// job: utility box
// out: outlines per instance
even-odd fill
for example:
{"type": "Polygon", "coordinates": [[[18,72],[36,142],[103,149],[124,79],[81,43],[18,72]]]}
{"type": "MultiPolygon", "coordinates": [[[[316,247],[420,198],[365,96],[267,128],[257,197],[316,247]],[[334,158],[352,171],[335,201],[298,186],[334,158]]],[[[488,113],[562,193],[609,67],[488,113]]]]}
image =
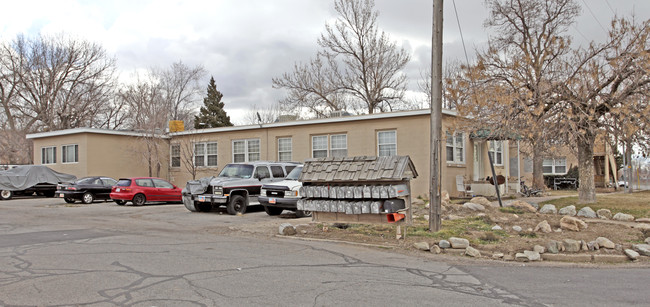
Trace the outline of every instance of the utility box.
{"type": "Polygon", "coordinates": [[[409,156],[389,156],[385,157],[365,156],[339,158],[333,157],[310,159],[306,161],[299,179],[303,185],[299,194],[304,197],[297,204],[299,210],[312,211],[313,221],[324,222],[370,223],[376,224],[391,223],[404,223],[408,225],[412,225],[412,215],[410,185],[410,180],[417,177],[417,172],[409,156]]]}

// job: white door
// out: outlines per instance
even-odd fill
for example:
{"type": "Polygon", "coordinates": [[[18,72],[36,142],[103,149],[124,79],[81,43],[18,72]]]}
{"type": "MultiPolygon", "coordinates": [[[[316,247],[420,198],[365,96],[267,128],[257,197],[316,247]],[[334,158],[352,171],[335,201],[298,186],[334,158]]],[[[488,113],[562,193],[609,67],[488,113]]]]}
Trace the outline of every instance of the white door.
{"type": "Polygon", "coordinates": [[[473,151],[473,181],[477,181],[481,178],[483,178],[483,156],[482,143],[476,142],[474,142],[473,151]]]}

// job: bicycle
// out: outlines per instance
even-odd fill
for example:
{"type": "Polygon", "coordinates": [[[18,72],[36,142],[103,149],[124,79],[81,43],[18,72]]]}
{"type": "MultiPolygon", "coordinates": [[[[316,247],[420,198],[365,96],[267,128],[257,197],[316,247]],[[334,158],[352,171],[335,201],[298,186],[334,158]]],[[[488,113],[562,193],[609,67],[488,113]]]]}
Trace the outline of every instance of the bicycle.
{"type": "Polygon", "coordinates": [[[538,196],[540,196],[542,192],[542,190],[536,189],[531,188],[526,185],[524,180],[520,180],[520,194],[525,197],[538,196]]]}

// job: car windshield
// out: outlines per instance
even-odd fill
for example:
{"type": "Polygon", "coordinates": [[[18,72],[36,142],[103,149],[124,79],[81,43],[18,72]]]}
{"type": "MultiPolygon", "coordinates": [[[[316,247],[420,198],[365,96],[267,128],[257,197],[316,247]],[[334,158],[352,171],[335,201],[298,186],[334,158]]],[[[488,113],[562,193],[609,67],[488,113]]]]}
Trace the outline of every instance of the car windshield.
{"type": "Polygon", "coordinates": [[[252,165],[238,164],[227,164],[224,168],[220,173],[218,177],[228,177],[245,178],[243,179],[251,178],[254,168],[252,165]]]}
{"type": "Polygon", "coordinates": [[[76,184],[95,184],[95,182],[97,178],[95,177],[84,177],[86,178],[82,178],[76,181],[76,184]]]}
{"type": "Polygon", "coordinates": [[[301,166],[294,168],[286,177],[287,180],[298,180],[299,177],[302,171],[302,166],[301,166]]]}

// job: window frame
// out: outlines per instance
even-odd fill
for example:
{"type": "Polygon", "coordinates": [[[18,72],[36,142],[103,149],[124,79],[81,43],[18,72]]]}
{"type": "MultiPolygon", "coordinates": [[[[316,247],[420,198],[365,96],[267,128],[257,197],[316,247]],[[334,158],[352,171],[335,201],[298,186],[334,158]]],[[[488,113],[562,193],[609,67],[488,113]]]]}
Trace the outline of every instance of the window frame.
{"type": "Polygon", "coordinates": [[[247,139],[237,139],[231,141],[231,157],[233,163],[243,163],[250,162],[261,161],[261,142],[260,138],[251,138],[247,139]],[[243,142],[244,146],[243,149],[245,150],[242,152],[235,152],[235,143],[239,142],[243,142]],[[251,151],[251,143],[258,142],[257,147],[258,151],[251,151]],[[244,155],[244,161],[239,161],[236,159],[236,155],[244,155]],[[251,159],[251,155],[255,155],[254,154],[258,155],[257,159],[251,159]]]}
{"type": "MultiPolygon", "coordinates": [[[[278,161],[281,162],[288,162],[292,161],[292,137],[280,137],[277,139],[278,151],[278,161]],[[283,150],[283,148],[281,145],[281,141],[285,141],[288,140],[288,145],[288,150],[283,150]],[[287,154],[288,152],[289,159],[287,160],[286,158],[282,158],[283,154],[287,154]]],[[[286,146],[287,144],[283,144],[286,146]]]]}
{"type": "Polygon", "coordinates": [[[204,142],[197,142],[193,143],[193,157],[192,162],[194,165],[194,167],[200,167],[211,168],[218,167],[218,141],[206,141],[204,142]],[[208,154],[208,145],[215,145],[216,149],[214,154],[208,154]],[[196,161],[199,156],[203,156],[203,165],[197,165],[196,161]],[[202,155],[197,155],[197,145],[202,146],[202,155]],[[211,155],[217,158],[214,164],[209,163],[211,155]]]}
{"type": "Polygon", "coordinates": [[[544,158],[542,163],[542,167],[543,175],[566,175],[568,172],[567,161],[566,157],[557,157],[555,158],[544,158]],[[564,172],[557,172],[557,166],[564,167],[564,172]],[[546,167],[551,167],[551,172],[549,173],[545,172],[544,169],[546,167]],[[550,161],[552,163],[550,165],[546,164],[547,161],[550,161]],[[559,162],[563,162],[563,164],[557,163],[559,162]]]}
{"type": "Polygon", "coordinates": [[[348,157],[348,150],[347,133],[333,133],[331,134],[327,134],[311,135],[311,158],[330,157],[348,157]],[[343,136],[345,140],[344,147],[333,147],[334,139],[336,137],[340,137],[343,136]],[[314,147],[315,143],[314,140],[318,138],[325,140],[324,144],[317,144],[322,147],[316,148],[314,147]],[[333,155],[333,151],[344,151],[345,155],[333,155]],[[321,152],[325,152],[325,156],[316,156],[315,151],[321,152]],[[324,145],[324,148],[321,146],[324,145]]]}
{"type": "Polygon", "coordinates": [[[376,135],[377,137],[377,156],[384,156],[386,155],[381,155],[382,151],[381,149],[383,145],[384,146],[393,145],[395,149],[391,150],[390,154],[386,156],[396,156],[397,154],[397,132],[394,128],[393,130],[385,130],[377,131],[376,135]],[[394,143],[381,143],[380,134],[383,133],[389,133],[392,132],[394,136],[394,143]]]}
{"type": "Polygon", "coordinates": [[[492,154],[493,160],[495,166],[503,166],[504,148],[504,141],[502,140],[489,140],[488,143],[488,155],[492,154]],[[497,145],[499,144],[500,146],[500,151],[497,145]]]}
{"type": "Polygon", "coordinates": [[[170,144],[170,167],[175,168],[180,168],[181,166],[181,144],[176,143],[174,144],[170,144]],[[177,147],[178,149],[178,156],[174,156],[174,148],[177,147]],[[179,165],[174,165],[175,158],[177,158],[178,164],[179,165]]]}
{"type": "Polygon", "coordinates": [[[445,135],[445,144],[446,162],[450,164],[466,164],[466,147],[465,149],[466,137],[465,132],[461,131],[455,131],[452,133],[446,130],[445,135]],[[452,147],[452,154],[451,161],[447,152],[447,147],[452,147]],[[462,150],[462,154],[460,156],[460,160],[458,160],[458,150],[462,150]],[[461,140],[460,144],[458,144],[458,134],[460,134],[461,140]],[[451,136],[452,142],[451,146],[450,146],[448,141],[451,136]]]}
{"type": "Polygon", "coordinates": [[[46,147],[41,147],[41,164],[45,165],[56,164],[56,146],[44,146],[46,147]],[[52,161],[50,161],[48,162],[49,159],[46,159],[46,156],[49,158],[49,154],[46,155],[46,152],[46,151],[50,149],[52,150],[52,161]]]}
{"type": "Polygon", "coordinates": [[[61,145],[61,158],[62,164],[67,164],[78,163],[79,161],[79,148],[78,144],[67,144],[65,145],[61,145]],[[67,161],[68,156],[67,153],[66,148],[70,147],[74,145],[74,161],[67,161]]]}

